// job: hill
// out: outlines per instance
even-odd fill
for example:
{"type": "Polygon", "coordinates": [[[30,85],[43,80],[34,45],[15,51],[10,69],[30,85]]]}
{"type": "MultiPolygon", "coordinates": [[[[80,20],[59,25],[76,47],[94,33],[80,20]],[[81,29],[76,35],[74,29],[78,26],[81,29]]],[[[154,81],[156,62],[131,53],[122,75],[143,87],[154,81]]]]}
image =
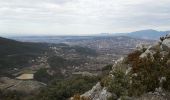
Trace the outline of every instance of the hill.
{"type": "Polygon", "coordinates": [[[69,66],[79,65],[88,60],[86,56],[95,56],[97,55],[96,51],[86,47],[76,46],[70,46],[65,44],[59,43],[61,44],[43,43],[39,43],[25,42],[21,42],[13,40],[0,37],[0,44],[1,42],[0,49],[0,57],[1,55],[0,62],[0,75],[6,75],[6,74],[10,76],[14,74],[23,70],[30,69],[34,71],[38,69],[37,68],[44,65],[44,66],[48,66],[49,65],[56,70],[55,67],[58,67],[65,68],[69,66]]]}
{"type": "Polygon", "coordinates": [[[37,43],[20,42],[13,40],[0,37],[0,57],[1,55],[0,62],[0,69],[3,70],[1,69],[20,67],[24,65],[27,65],[29,60],[31,60],[31,59],[40,55],[44,54],[44,52],[48,50],[48,46],[47,44],[37,43]]]}
{"type": "Polygon", "coordinates": [[[8,55],[19,54],[23,54],[34,53],[34,54],[38,53],[38,54],[43,52],[43,51],[47,50],[48,45],[43,43],[36,43],[24,42],[20,42],[13,40],[0,37],[0,44],[1,42],[0,49],[1,47],[0,52],[0,56],[8,55]]]}
{"type": "Polygon", "coordinates": [[[137,38],[148,39],[152,39],[157,40],[160,38],[158,37],[164,36],[169,33],[170,33],[170,31],[158,31],[150,29],[146,30],[142,30],[129,33],[126,34],[127,36],[137,38]]]}

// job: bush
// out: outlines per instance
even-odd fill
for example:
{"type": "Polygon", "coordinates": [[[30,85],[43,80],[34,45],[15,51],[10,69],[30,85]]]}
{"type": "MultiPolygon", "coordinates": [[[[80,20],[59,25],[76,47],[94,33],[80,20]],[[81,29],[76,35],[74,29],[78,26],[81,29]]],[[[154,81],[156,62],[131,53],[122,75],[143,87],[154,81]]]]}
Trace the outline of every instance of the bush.
{"type": "Polygon", "coordinates": [[[102,72],[103,71],[110,70],[108,71],[112,70],[113,65],[111,64],[109,65],[107,65],[102,68],[102,72]]]}
{"type": "Polygon", "coordinates": [[[160,85],[160,80],[158,80],[162,77],[166,77],[166,81],[163,82],[163,86],[164,90],[169,91],[170,91],[170,85],[169,87],[170,81],[170,66],[168,66],[167,62],[170,57],[170,54],[162,58],[162,57],[159,51],[155,54],[153,55],[154,59],[153,60],[149,54],[147,58],[139,58],[140,52],[136,51],[130,54],[129,54],[126,60],[126,64],[125,66],[124,62],[116,64],[116,66],[114,66],[114,70],[112,72],[113,77],[110,75],[104,78],[103,78],[101,82],[102,86],[108,87],[108,90],[113,93],[114,93],[119,97],[126,96],[139,96],[145,93],[152,92],[154,92],[156,88],[158,88],[160,85]],[[132,69],[126,76],[124,68],[125,69],[127,70],[127,69],[129,65],[133,68],[132,69]]]}
{"type": "Polygon", "coordinates": [[[11,91],[5,90],[7,91],[3,90],[0,90],[0,100],[21,100],[22,96],[24,96],[24,94],[22,93],[20,93],[16,91],[11,91]]]}
{"type": "Polygon", "coordinates": [[[53,79],[53,77],[47,73],[47,69],[43,68],[39,70],[34,74],[34,78],[39,81],[46,83],[50,82],[49,81],[53,79]]]}
{"type": "Polygon", "coordinates": [[[99,79],[96,77],[76,77],[62,81],[58,82],[59,81],[54,81],[46,88],[42,89],[40,93],[33,99],[35,100],[65,100],[74,95],[75,94],[81,94],[87,91],[92,88],[92,86],[96,84],[96,83],[99,79]]]}
{"type": "Polygon", "coordinates": [[[129,81],[128,76],[124,75],[126,74],[120,70],[116,70],[111,74],[113,74],[113,78],[108,87],[108,90],[113,93],[114,93],[119,97],[123,95],[128,95],[127,89],[128,91],[129,85],[128,87],[129,81]]]}
{"type": "Polygon", "coordinates": [[[61,57],[57,56],[53,56],[49,58],[48,61],[47,61],[52,68],[62,68],[63,66],[67,66],[65,65],[67,61],[67,60],[61,57]]]}
{"type": "MultiPolygon", "coordinates": [[[[129,90],[129,95],[132,96],[138,96],[142,94],[147,92],[151,92],[155,91],[155,88],[158,88],[160,84],[159,79],[161,77],[167,77],[167,81],[163,84],[165,90],[169,89],[168,88],[168,85],[165,84],[169,84],[169,80],[170,81],[168,78],[170,75],[169,67],[166,65],[167,59],[167,57],[166,57],[162,59],[162,57],[158,51],[157,53],[153,55],[154,57],[154,59],[150,59],[152,58],[148,55],[148,57],[147,58],[139,59],[139,63],[137,63],[135,68],[136,70],[136,68],[139,69],[132,73],[136,74],[136,76],[134,76],[132,74],[132,81],[131,88],[129,90]]],[[[132,64],[131,62],[132,66],[134,66],[133,63],[132,64]]]]}
{"type": "Polygon", "coordinates": [[[122,70],[118,69],[115,69],[112,73],[113,77],[110,75],[106,77],[103,79],[102,78],[101,84],[102,86],[107,87],[109,92],[116,94],[117,97],[122,97],[120,96],[128,95],[129,83],[129,76],[125,75],[125,74],[122,70]]]}

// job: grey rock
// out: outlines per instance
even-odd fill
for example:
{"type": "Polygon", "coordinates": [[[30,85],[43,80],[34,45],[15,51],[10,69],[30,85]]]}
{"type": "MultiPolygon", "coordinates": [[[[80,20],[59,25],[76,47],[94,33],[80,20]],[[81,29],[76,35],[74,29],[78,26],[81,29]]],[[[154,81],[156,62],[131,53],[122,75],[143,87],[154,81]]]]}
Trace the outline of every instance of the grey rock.
{"type": "Polygon", "coordinates": [[[170,58],[166,63],[169,67],[170,65],[170,58]]]}
{"type": "Polygon", "coordinates": [[[157,43],[153,45],[148,48],[148,50],[157,51],[155,52],[159,51],[162,51],[163,50],[161,46],[161,43],[157,43]]]}
{"type": "Polygon", "coordinates": [[[147,50],[139,56],[141,57],[139,58],[147,58],[148,56],[149,54],[151,58],[154,59],[153,55],[157,52],[156,51],[148,49],[147,50]]]}
{"type": "Polygon", "coordinates": [[[136,45],[136,50],[142,51],[148,48],[149,46],[149,44],[140,44],[142,43],[136,45]]]}
{"type": "Polygon", "coordinates": [[[162,43],[162,47],[164,51],[170,51],[170,37],[169,39],[165,39],[162,43]]]}
{"type": "Polygon", "coordinates": [[[106,100],[113,95],[111,93],[107,91],[107,89],[102,87],[99,82],[92,88],[92,89],[85,93],[81,95],[81,97],[90,98],[90,100],[106,100]]]}

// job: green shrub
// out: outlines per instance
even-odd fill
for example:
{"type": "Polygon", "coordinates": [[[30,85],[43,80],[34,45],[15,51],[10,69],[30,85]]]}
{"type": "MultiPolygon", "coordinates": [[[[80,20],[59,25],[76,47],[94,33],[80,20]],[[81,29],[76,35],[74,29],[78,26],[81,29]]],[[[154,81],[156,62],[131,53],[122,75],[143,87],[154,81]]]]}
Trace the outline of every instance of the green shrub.
{"type": "Polygon", "coordinates": [[[21,100],[21,98],[25,95],[22,93],[20,93],[16,91],[2,90],[0,90],[0,100],[21,100]]]}
{"type": "Polygon", "coordinates": [[[119,97],[123,95],[128,95],[127,89],[128,91],[129,85],[128,86],[129,82],[129,79],[127,75],[125,75],[125,73],[120,70],[116,70],[111,74],[113,74],[113,78],[109,84],[108,89],[110,92],[114,93],[119,97]]]}
{"type": "Polygon", "coordinates": [[[43,68],[39,70],[34,74],[34,78],[39,81],[46,83],[50,82],[49,81],[53,79],[53,77],[47,73],[47,69],[43,68]]]}
{"type": "Polygon", "coordinates": [[[41,90],[41,92],[33,99],[36,100],[65,100],[74,95],[75,94],[81,94],[89,90],[95,85],[98,80],[99,82],[99,78],[97,77],[76,77],[62,81],[59,82],[57,79],[57,81],[53,81],[49,86],[41,90]]]}

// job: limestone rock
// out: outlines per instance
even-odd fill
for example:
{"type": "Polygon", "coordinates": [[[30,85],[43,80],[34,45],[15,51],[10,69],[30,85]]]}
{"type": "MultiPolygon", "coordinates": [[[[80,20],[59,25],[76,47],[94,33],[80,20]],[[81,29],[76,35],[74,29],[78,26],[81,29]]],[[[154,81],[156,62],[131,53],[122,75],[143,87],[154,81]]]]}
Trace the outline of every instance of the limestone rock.
{"type": "Polygon", "coordinates": [[[166,39],[162,42],[162,47],[164,51],[170,51],[170,38],[166,39]]]}
{"type": "Polygon", "coordinates": [[[153,56],[156,52],[157,51],[151,50],[149,47],[145,52],[140,55],[140,58],[144,58],[148,57],[149,54],[151,58],[154,59],[153,56]]]}
{"type": "Polygon", "coordinates": [[[161,46],[161,43],[158,43],[154,44],[154,45],[149,47],[148,49],[154,51],[158,52],[156,51],[162,51],[163,50],[161,46]]]}
{"type": "Polygon", "coordinates": [[[169,66],[170,66],[170,59],[169,59],[166,64],[169,66]]]}
{"type": "Polygon", "coordinates": [[[136,50],[142,51],[148,48],[150,46],[146,44],[140,44],[142,43],[136,45],[136,50]]]}
{"type": "Polygon", "coordinates": [[[90,98],[90,100],[108,100],[106,99],[112,96],[112,94],[111,93],[107,91],[107,89],[102,87],[99,82],[92,88],[92,89],[82,95],[81,96],[81,97],[90,98]]]}

